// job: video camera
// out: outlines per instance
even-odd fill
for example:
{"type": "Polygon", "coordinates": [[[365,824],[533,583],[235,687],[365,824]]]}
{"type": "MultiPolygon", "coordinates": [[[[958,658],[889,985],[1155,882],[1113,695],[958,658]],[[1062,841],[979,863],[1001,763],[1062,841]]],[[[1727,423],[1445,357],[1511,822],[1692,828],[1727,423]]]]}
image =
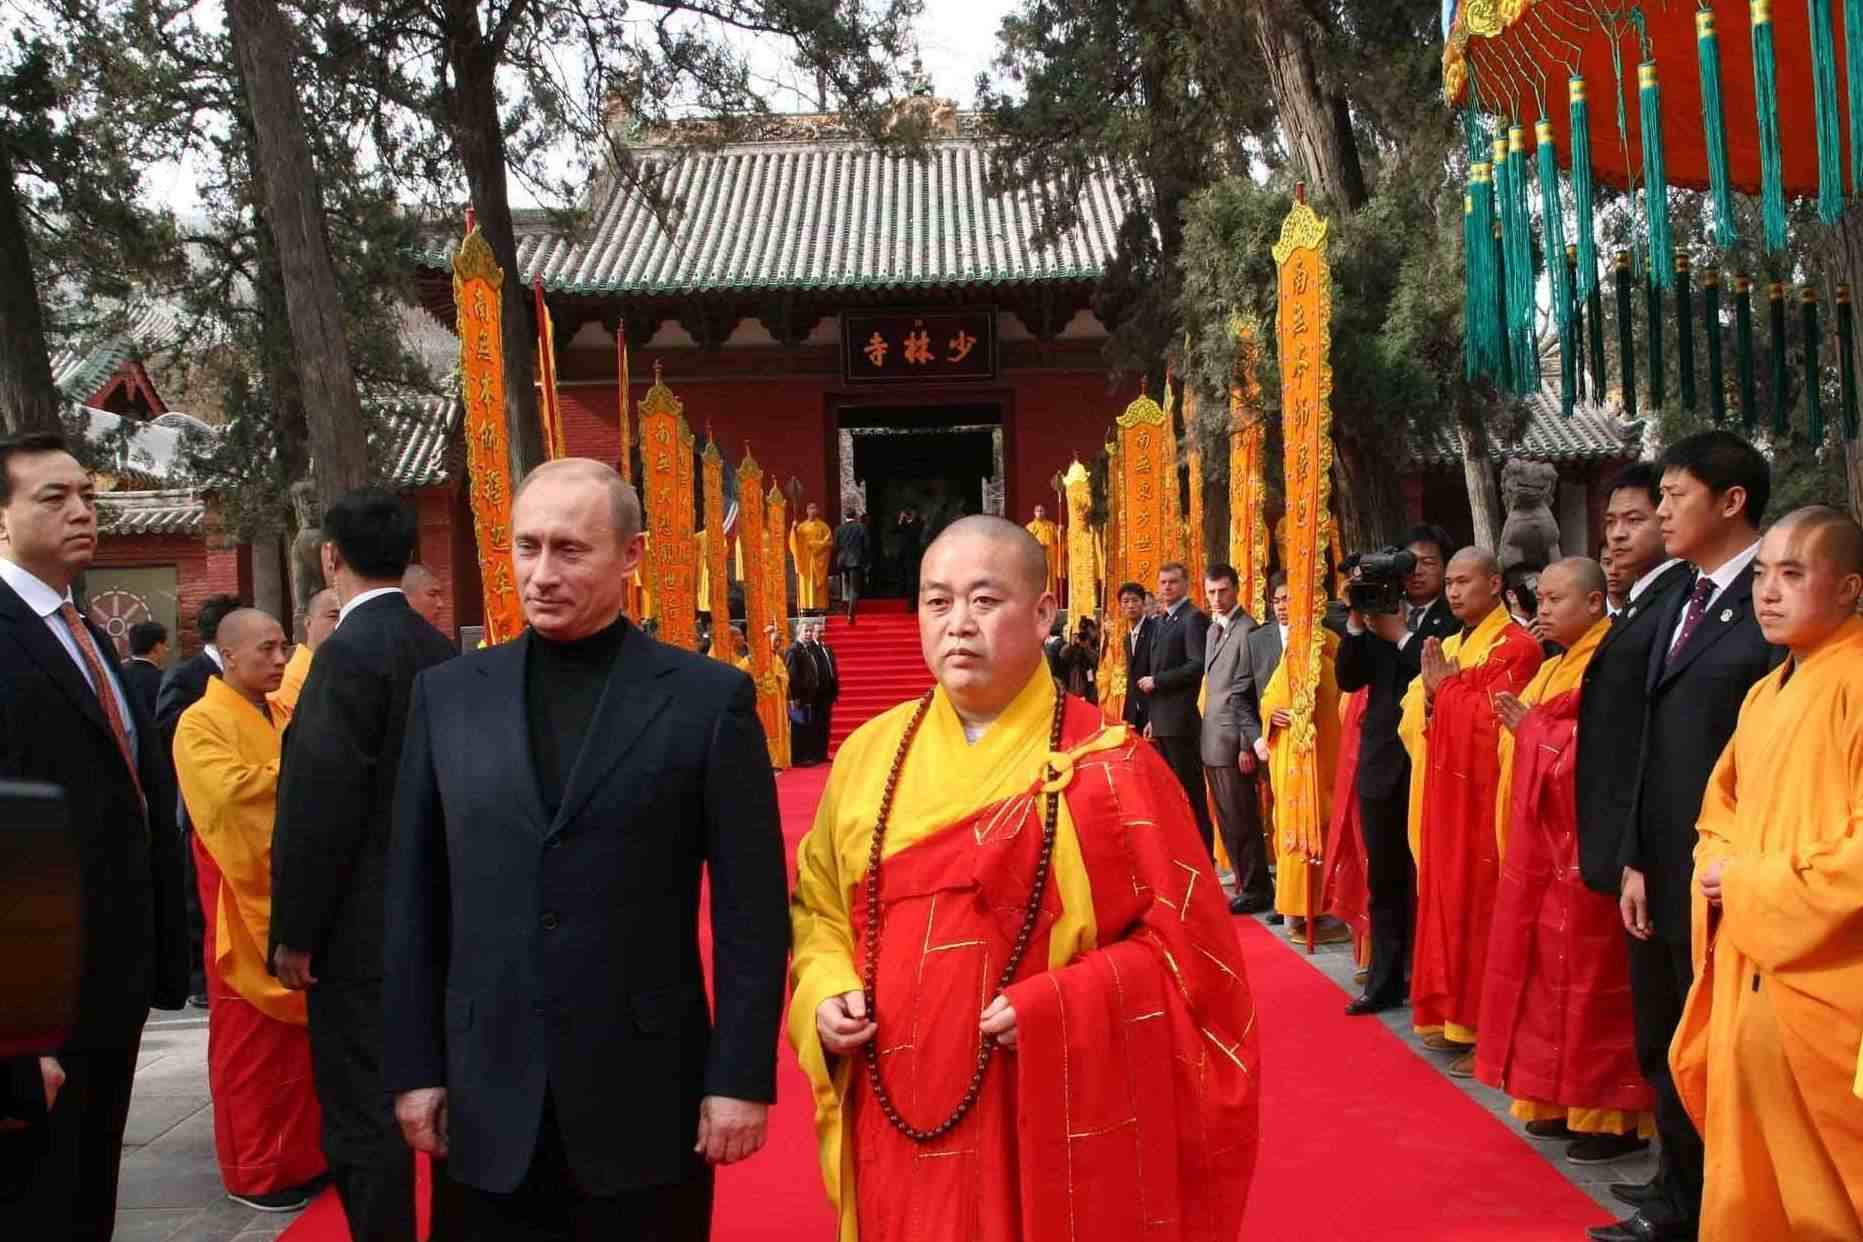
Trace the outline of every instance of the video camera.
{"type": "Polygon", "coordinates": [[[1363,615],[1400,613],[1405,597],[1405,580],[1416,568],[1418,558],[1409,550],[1392,546],[1375,551],[1356,554],[1347,558],[1342,568],[1350,577],[1347,588],[1348,606],[1363,615]]]}

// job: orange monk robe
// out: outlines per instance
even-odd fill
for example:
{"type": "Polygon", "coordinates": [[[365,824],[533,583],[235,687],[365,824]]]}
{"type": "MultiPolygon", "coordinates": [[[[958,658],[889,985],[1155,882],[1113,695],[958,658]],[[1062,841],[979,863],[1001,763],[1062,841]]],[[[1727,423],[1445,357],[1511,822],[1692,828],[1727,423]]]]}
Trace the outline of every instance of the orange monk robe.
{"type": "MultiPolygon", "coordinates": [[[[788,712],[788,696],[789,678],[783,654],[775,651],[772,658],[771,691],[767,694],[763,685],[759,684],[756,709],[766,735],[766,743],[772,766],[778,770],[787,770],[792,764],[790,722],[788,712]]],[[[734,666],[755,678],[750,658],[747,654],[734,661],[734,666]]]]}
{"type": "Polygon", "coordinates": [[[1480,1013],[1475,1076],[1516,1096],[1511,1114],[1522,1121],[1562,1120],[1574,1132],[1622,1134],[1653,1129],[1651,1093],[1636,1061],[1627,956],[1617,902],[1584,886],[1577,868],[1576,747],[1577,712],[1584,671],[1611,624],[1601,618],[1566,652],[1545,661],[1519,697],[1532,709],[1516,731],[1499,734],[1500,780],[1493,819],[1503,864],[1495,902],[1480,1013]]]}
{"type": "Polygon", "coordinates": [[[1045,554],[1047,569],[1046,590],[1056,593],[1059,603],[1059,587],[1062,574],[1062,559],[1064,547],[1059,526],[1052,521],[1043,518],[1029,521],[1025,528],[1041,545],[1045,554]]]}
{"type": "Polygon", "coordinates": [[[1302,918],[1323,913],[1317,864],[1325,858],[1325,833],[1331,823],[1334,782],[1340,744],[1339,693],[1334,671],[1339,640],[1334,632],[1322,628],[1316,632],[1322,643],[1319,680],[1312,712],[1316,734],[1314,749],[1304,755],[1297,755],[1290,732],[1266,725],[1272,712],[1293,709],[1288,662],[1284,657],[1263,692],[1259,706],[1269,744],[1268,775],[1274,801],[1274,846],[1276,858],[1275,909],[1285,917],[1302,918]]]}
{"type": "Polygon", "coordinates": [[[1043,770],[1052,763],[1062,795],[1044,911],[1008,997],[1017,1011],[1019,1049],[990,1063],[977,1105],[946,1137],[920,1147],[889,1127],[870,1088],[863,1054],[829,1062],[816,1035],[815,1012],[824,999],[860,988],[867,867],[877,809],[915,703],[903,705],[860,727],[840,749],[812,830],[799,846],[788,1035],[812,1084],[825,1184],[838,1213],[840,1242],[1006,1242],[1067,1237],[1077,1242],[1234,1242],[1255,1163],[1260,1073],[1253,1007],[1232,923],[1177,783],[1154,750],[1080,700],[1069,700],[1059,756],[1047,749],[1056,693],[1045,666],[973,745],[945,695],[937,691],[901,771],[887,831],[875,1002],[882,1073],[906,1119],[924,1127],[939,1123],[962,1098],[977,1058],[978,1021],[1021,922],[1042,839],[1043,770]]]}
{"type": "Polygon", "coordinates": [[[1694,981],[1669,1058],[1679,1095],[1707,1146],[1701,1242],[1765,1239],[1823,1242],[1863,1238],[1863,1103],[1851,1092],[1858,1045],[1863,1039],[1863,619],[1852,618],[1801,663],[1795,658],[1753,687],[1704,795],[1695,860],[1697,876],[1712,862],[1722,862],[1722,905],[1710,908],[1697,886],[1693,895],[1694,981]]]}
{"type": "Polygon", "coordinates": [[[1363,718],[1369,691],[1362,689],[1342,698],[1340,743],[1334,769],[1331,819],[1327,836],[1322,909],[1351,928],[1354,936],[1355,956],[1360,964],[1369,964],[1369,897],[1365,851],[1356,782],[1363,718]]]}
{"type": "Polygon", "coordinates": [[[313,659],[313,653],[308,643],[297,643],[287,664],[279,688],[267,695],[268,701],[275,711],[282,710],[287,718],[293,713],[313,659]]]}
{"type": "Polygon", "coordinates": [[[320,1143],[321,1116],[313,1088],[304,993],[288,991],[271,976],[266,965],[271,893],[271,848],[283,728],[289,713],[275,708],[270,718],[215,676],[201,699],[180,716],[174,744],[175,770],[191,821],[202,906],[207,915],[204,943],[209,1002],[208,1065],[216,1145],[224,1185],[230,1193],[263,1194],[302,1185],[326,1170],[320,1143]]]}
{"type": "Polygon", "coordinates": [[[1406,695],[1400,733],[1412,760],[1410,832],[1418,870],[1418,906],[1411,989],[1414,1025],[1420,1033],[1440,1032],[1457,1043],[1475,1044],[1488,939],[1500,869],[1493,817],[1499,779],[1498,736],[1501,731],[1490,697],[1501,690],[1519,694],[1543,660],[1539,644],[1498,605],[1474,629],[1444,641],[1444,654],[1460,666],[1440,687],[1431,713],[1426,718],[1422,676],[1414,679],[1406,695]]]}
{"type": "Polygon", "coordinates": [[[834,535],[826,524],[818,519],[806,519],[792,528],[789,543],[797,581],[797,607],[799,611],[823,611],[829,607],[828,579],[830,554],[834,535]]]}

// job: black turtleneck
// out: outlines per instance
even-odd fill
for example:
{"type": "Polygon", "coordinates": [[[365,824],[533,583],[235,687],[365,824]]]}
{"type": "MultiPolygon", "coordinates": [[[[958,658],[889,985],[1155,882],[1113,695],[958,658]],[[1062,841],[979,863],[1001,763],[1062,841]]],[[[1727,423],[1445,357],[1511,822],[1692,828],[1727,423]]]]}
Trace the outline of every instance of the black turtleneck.
{"type": "Polygon", "coordinates": [[[629,627],[624,617],[603,630],[576,640],[557,643],[532,632],[525,672],[525,690],[530,744],[540,792],[548,814],[555,816],[629,627]]]}

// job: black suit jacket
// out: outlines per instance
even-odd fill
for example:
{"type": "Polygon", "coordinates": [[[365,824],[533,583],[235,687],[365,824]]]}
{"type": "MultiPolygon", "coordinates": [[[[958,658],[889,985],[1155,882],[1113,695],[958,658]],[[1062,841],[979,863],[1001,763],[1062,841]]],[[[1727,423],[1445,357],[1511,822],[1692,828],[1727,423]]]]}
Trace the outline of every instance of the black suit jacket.
{"type": "Polygon", "coordinates": [[[838,698],[839,690],[838,665],[831,649],[825,644],[810,644],[807,649],[816,666],[818,681],[816,702],[821,707],[831,707],[838,698]]]}
{"type": "Polygon", "coordinates": [[[1645,588],[1608,630],[1584,672],[1578,715],[1576,783],[1577,825],[1581,871],[1586,884],[1600,893],[1615,895],[1620,891],[1625,839],[1638,785],[1648,703],[1649,668],[1652,646],[1671,637],[1674,600],[1690,591],[1694,571],[1678,562],[1645,588]]]}
{"type": "MultiPolygon", "coordinates": [[[[164,759],[172,768],[173,745],[180,717],[185,710],[204,696],[207,684],[218,672],[218,666],[204,649],[187,659],[174,664],[163,674],[159,688],[154,721],[160,732],[164,759]]],[[[181,802],[175,810],[176,819],[184,833],[192,829],[185,805],[181,802]]]]}
{"type": "MultiPolygon", "coordinates": [[[[62,1047],[72,1051],[128,1049],[136,1044],[150,1008],[180,1009],[187,996],[187,958],[180,837],[172,817],[177,799],[169,765],[162,760],[162,735],[135,695],[125,693],[135,729],[140,795],[126,768],[101,702],[63,645],[5,582],[0,580],[0,779],[51,784],[64,789],[78,856],[83,903],[82,956],[75,1023],[62,1047]]],[[[89,630],[100,654],[112,651],[111,640],[94,625],[89,630]]]]}
{"type": "Polygon", "coordinates": [[[126,690],[140,701],[146,715],[153,719],[156,714],[160,687],[165,671],[153,663],[132,657],[120,665],[121,676],[126,690]]]}
{"type": "Polygon", "coordinates": [[[1652,644],[1647,672],[1648,706],[1631,830],[1626,833],[1620,863],[1644,872],[1652,931],[1660,940],[1686,945],[1691,938],[1690,899],[1697,822],[1707,782],[1736,726],[1739,710],[1749,689],[1779,663],[1785,651],[1766,642],[1753,611],[1751,573],[1742,573],[1710,606],[1691,637],[1667,662],[1668,640],[1683,615],[1689,592],[1687,587],[1673,595],[1652,644]]]}
{"type": "Polygon", "coordinates": [[[449,1089],[450,1176],[494,1193],[514,1190],[532,1162],[546,1091],[553,1101],[570,1165],[586,1193],[603,1196],[684,1179],[699,1168],[692,1150],[703,1095],[772,1101],[789,934],[784,851],[775,786],[751,681],[736,669],[669,647],[631,629],[625,636],[557,815],[546,816],[533,767],[526,720],[524,674],[530,636],[469,655],[419,678],[402,766],[391,859],[386,1081],[393,1092],[442,1085],[449,1089]],[[698,934],[701,869],[709,876],[717,1024],[709,1019],[698,934]]]}
{"type": "Polygon", "coordinates": [[[1362,799],[1382,799],[1407,789],[1411,763],[1398,735],[1403,699],[1411,680],[1420,673],[1422,648],[1427,638],[1445,639],[1461,628],[1441,596],[1430,604],[1412,638],[1401,647],[1368,633],[1345,636],[1338,649],[1335,670],[1340,691],[1347,694],[1370,687],[1361,727],[1361,744],[1356,786],[1362,799]]]}
{"type": "Polygon", "coordinates": [[[1148,673],[1152,640],[1156,630],[1156,618],[1147,615],[1139,620],[1135,641],[1130,633],[1122,640],[1130,643],[1127,654],[1127,686],[1122,718],[1134,729],[1142,731],[1149,718],[1148,710],[1149,699],[1137,689],[1138,680],[1148,673]]]}
{"type": "Polygon", "coordinates": [[[382,979],[385,862],[396,776],[413,682],[418,672],[455,657],[455,648],[397,593],[373,598],[353,610],[319,648],[284,740],[272,858],[273,895],[268,960],[279,945],[310,952],[319,982],[382,979]]]}
{"type": "Polygon", "coordinates": [[[1190,603],[1184,603],[1175,615],[1168,614],[1152,619],[1146,671],[1154,680],[1154,690],[1146,697],[1146,719],[1155,737],[1198,737],[1202,720],[1197,706],[1198,692],[1203,678],[1209,617],[1190,603]]]}

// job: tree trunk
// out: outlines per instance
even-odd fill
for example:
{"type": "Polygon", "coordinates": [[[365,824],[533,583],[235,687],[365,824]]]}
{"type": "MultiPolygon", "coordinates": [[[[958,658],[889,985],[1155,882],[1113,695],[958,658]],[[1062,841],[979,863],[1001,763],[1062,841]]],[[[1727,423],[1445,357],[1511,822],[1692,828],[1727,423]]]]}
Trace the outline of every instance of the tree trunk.
{"type": "Polygon", "coordinates": [[[1255,11],[1257,35],[1268,76],[1268,85],[1291,148],[1310,186],[1310,197],[1331,205],[1335,211],[1352,212],[1368,201],[1366,181],[1350,125],[1349,106],[1344,94],[1327,91],[1320,82],[1315,61],[1299,9],[1280,0],[1258,0],[1255,11]]]}
{"type": "Polygon", "coordinates": [[[1340,542],[1344,554],[1376,550],[1395,543],[1402,528],[1403,515],[1400,500],[1391,487],[1396,475],[1354,438],[1334,430],[1335,457],[1333,475],[1332,504],[1339,523],[1340,542]]]}
{"type": "Polygon", "coordinates": [[[0,431],[11,434],[32,431],[60,431],[61,398],[53,384],[34,272],[11,164],[4,142],[0,142],[0,431]]]}
{"type": "Polygon", "coordinates": [[[270,233],[275,242],[298,373],[300,377],[320,508],[368,481],[366,426],[355,382],[336,277],[327,241],[316,173],[292,76],[293,31],[273,0],[229,0],[228,15],[236,62],[250,108],[270,233]]]}
{"type": "MultiPolygon", "coordinates": [[[[1843,277],[1854,292],[1863,292],[1863,203],[1853,202],[1845,207],[1839,222],[1837,232],[1842,253],[1843,277]]],[[[1863,522],[1863,442],[1845,441],[1843,446],[1849,508],[1852,516],[1863,522]]],[[[1853,345],[1859,372],[1863,374],[1863,332],[1853,345]]]]}
{"type": "Polygon", "coordinates": [[[465,172],[477,224],[505,276],[501,301],[506,414],[513,478],[520,479],[546,459],[538,408],[535,373],[536,327],[532,319],[530,291],[523,286],[516,255],[514,228],[508,193],[505,146],[496,83],[499,49],[483,35],[476,0],[445,0],[447,59],[452,81],[443,90],[449,128],[465,172]]]}
{"type": "Polygon", "coordinates": [[[1498,552],[1501,523],[1500,504],[1484,431],[1469,413],[1464,412],[1458,417],[1456,429],[1458,442],[1461,452],[1471,511],[1474,545],[1490,552],[1498,552]]]}

